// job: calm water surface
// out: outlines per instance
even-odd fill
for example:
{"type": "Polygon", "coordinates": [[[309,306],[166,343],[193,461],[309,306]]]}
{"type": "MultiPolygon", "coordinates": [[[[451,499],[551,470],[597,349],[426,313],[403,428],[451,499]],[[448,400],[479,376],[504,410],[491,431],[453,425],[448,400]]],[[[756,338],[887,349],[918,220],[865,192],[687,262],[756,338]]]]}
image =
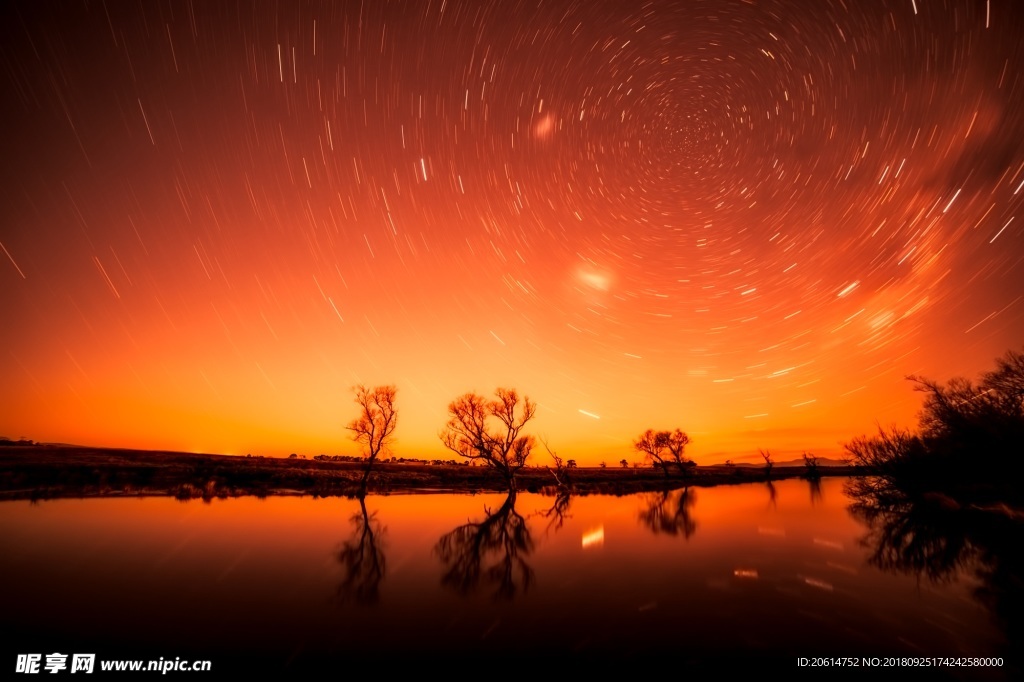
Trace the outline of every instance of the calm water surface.
{"type": "MultiPolygon", "coordinates": [[[[288,497],[180,502],[169,498],[68,500],[0,503],[0,577],[6,594],[0,619],[10,666],[16,653],[95,652],[104,657],[210,658],[215,666],[284,669],[417,659],[505,661],[539,658],[577,662],[636,661],[638,666],[669,656],[675,665],[722,666],[759,661],[795,670],[797,656],[1003,656],[1012,665],[1012,642],[988,573],[973,560],[954,560],[952,570],[924,576],[904,548],[879,546],[878,535],[850,513],[841,479],[826,479],[817,486],[797,480],[626,496],[434,495],[370,497],[364,500],[288,497]]],[[[1000,680],[1008,671],[966,672],[1000,680]]]]}

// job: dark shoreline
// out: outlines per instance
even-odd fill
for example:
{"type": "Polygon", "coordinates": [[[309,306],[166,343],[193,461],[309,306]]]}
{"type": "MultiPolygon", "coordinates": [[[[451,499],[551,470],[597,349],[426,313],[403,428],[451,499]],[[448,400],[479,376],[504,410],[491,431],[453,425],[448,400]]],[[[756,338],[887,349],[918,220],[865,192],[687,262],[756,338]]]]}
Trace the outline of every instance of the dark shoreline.
{"type": "MultiPolygon", "coordinates": [[[[0,447],[0,500],[32,500],[87,497],[172,496],[181,499],[210,499],[242,496],[309,495],[320,497],[358,495],[364,465],[358,462],[337,462],[290,458],[252,457],[75,446],[32,444],[0,447]]],[[[552,471],[544,466],[530,466],[519,471],[517,489],[528,492],[619,495],[692,486],[702,487],[768,481],[763,466],[698,466],[685,478],[675,475],[667,478],[661,469],[584,467],[568,470],[569,485],[559,489],[552,471]]],[[[494,470],[463,465],[384,462],[374,466],[366,493],[371,494],[475,493],[507,491],[503,478],[494,470]]],[[[863,468],[851,466],[819,466],[819,476],[855,476],[867,473],[863,468]]],[[[803,466],[775,466],[771,472],[771,481],[808,476],[803,466]]],[[[565,482],[565,470],[559,477],[565,482]]]]}

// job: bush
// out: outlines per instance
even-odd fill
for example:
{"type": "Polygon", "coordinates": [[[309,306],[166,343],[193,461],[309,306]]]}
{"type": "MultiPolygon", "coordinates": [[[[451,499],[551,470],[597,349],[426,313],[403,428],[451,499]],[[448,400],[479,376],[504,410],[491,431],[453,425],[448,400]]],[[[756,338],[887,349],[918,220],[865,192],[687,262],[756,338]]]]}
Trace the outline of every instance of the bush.
{"type": "Polygon", "coordinates": [[[877,436],[860,436],[844,446],[852,463],[870,468],[904,490],[969,489],[977,492],[982,488],[1008,490],[1017,483],[1006,472],[1015,470],[1024,437],[1024,353],[1011,351],[996,361],[997,369],[982,375],[978,383],[962,378],[954,378],[944,385],[929,379],[910,376],[917,390],[926,394],[919,420],[917,433],[898,428],[880,429],[877,436]]]}

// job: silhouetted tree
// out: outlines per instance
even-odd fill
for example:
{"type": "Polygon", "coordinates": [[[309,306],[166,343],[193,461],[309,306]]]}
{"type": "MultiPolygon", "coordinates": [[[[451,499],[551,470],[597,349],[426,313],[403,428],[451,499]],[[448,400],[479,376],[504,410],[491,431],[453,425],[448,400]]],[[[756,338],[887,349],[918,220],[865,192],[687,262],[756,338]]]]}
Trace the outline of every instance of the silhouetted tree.
{"type": "Polygon", "coordinates": [[[569,459],[566,463],[566,468],[569,469],[574,469],[578,467],[577,463],[575,459],[569,459]]]}
{"type": "Polygon", "coordinates": [[[394,385],[378,386],[371,390],[362,385],[354,386],[356,404],[360,407],[360,415],[348,425],[347,429],[353,432],[353,440],[363,445],[366,456],[366,464],[360,490],[364,491],[373,465],[379,455],[388,451],[397,422],[397,416],[395,406],[396,387],[394,385]]]}
{"type": "Polygon", "coordinates": [[[555,464],[555,471],[551,467],[547,467],[548,471],[552,474],[559,488],[567,488],[571,486],[571,477],[563,459],[554,451],[549,447],[547,440],[542,438],[541,440],[544,447],[555,464]]]}
{"type": "Polygon", "coordinates": [[[629,464],[627,460],[624,458],[619,461],[620,466],[623,468],[628,468],[629,464]]]}
{"type": "Polygon", "coordinates": [[[929,379],[909,377],[918,391],[926,393],[919,419],[917,433],[895,427],[884,429],[880,427],[878,435],[857,437],[845,446],[852,463],[867,467],[880,476],[879,484],[898,487],[904,494],[939,490],[957,497],[967,497],[974,501],[1006,501],[1010,498],[1021,499],[1019,479],[1007,475],[1007,471],[1016,471],[1024,437],[1024,353],[1010,351],[996,362],[996,369],[982,375],[978,383],[962,378],[954,378],[944,385],[929,379]]]}
{"type": "Polygon", "coordinates": [[[513,389],[498,388],[496,392],[497,400],[489,401],[476,393],[468,393],[449,404],[449,421],[440,436],[445,446],[461,456],[473,461],[480,461],[498,471],[505,479],[510,490],[515,490],[515,475],[526,463],[534,446],[534,437],[520,435],[523,428],[536,414],[536,404],[524,396],[521,405],[517,392],[513,389]],[[496,420],[500,423],[495,431],[489,425],[490,420],[496,420]]]}
{"type": "Polygon", "coordinates": [[[382,541],[384,530],[375,519],[376,512],[368,515],[364,496],[359,496],[360,512],[353,515],[351,520],[354,527],[353,536],[345,542],[337,557],[344,570],[344,577],[338,591],[343,599],[351,599],[361,604],[371,604],[379,601],[379,586],[385,575],[386,567],[382,541]]]}
{"type": "Polygon", "coordinates": [[[812,454],[806,452],[802,454],[805,467],[804,477],[808,480],[820,480],[821,476],[818,463],[818,458],[812,454]]]}
{"type": "Polygon", "coordinates": [[[563,458],[557,455],[557,453],[551,449],[546,439],[542,438],[541,441],[549,455],[554,462],[557,470],[561,471],[564,467],[564,463],[563,458]]]}
{"type": "Polygon", "coordinates": [[[943,384],[927,379],[908,377],[925,396],[916,432],[895,427],[878,429],[878,435],[857,437],[845,446],[852,463],[866,467],[871,476],[853,477],[844,488],[854,500],[851,511],[869,525],[870,532],[863,542],[872,552],[868,560],[880,568],[926,576],[937,583],[957,579],[963,572],[973,572],[981,586],[975,594],[990,605],[1005,628],[1008,651],[1017,652],[1024,644],[1024,592],[1020,576],[1024,574],[1019,548],[1020,526],[1018,508],[1024,500],[1017,471],[1024,433],[1024,354],[1012,351],[996,361],[996,370],[983,374],[977,383],[960,377],[943,384]]]}
{"type": "Polygon", "coordinates": [[[463,524],[440,538],[433,549],[446,569],[441,583],[465,595],[475,591],[482,580],[495,585],[494,598],[513,598],[521,586],[525,592],[533,581],[534,574],[526,559],[535,547],[526,519],[515,511],[516,492],[511,489],[502,506],[493,512],[485,508],[485,517],[482,521],[463,524]]]}
{"type": "Polygon", "coordinates": [[[772,459],[769,451],[759,450],[760,455],[761,455],[765,462],[765,466],[766,478],[770,479],[772,470],[774,463],[772,459]]]}
{"type": "Polygon", "coordinates": [[[695,466],[694,462],[683,455],[686,445],[690,443],[689,437],[679,429],[672,432],[668,431],[655,431],[648,428],[633,444],[635,449],[643,455],[656,466],[661,466],[667,478],[670,467],[674,466],[683,476],[687,475],[690,469],[695,466]]]}

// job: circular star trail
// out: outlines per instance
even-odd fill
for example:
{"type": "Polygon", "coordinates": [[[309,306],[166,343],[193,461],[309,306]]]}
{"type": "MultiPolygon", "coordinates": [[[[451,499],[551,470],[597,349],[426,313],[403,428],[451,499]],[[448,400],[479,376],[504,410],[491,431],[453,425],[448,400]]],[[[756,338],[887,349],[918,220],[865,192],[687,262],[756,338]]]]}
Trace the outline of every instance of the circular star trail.
{"type": "Polygon", "coordinates": [[[6,95],[0,199],[0,311],[7,323],[0,354],[0,433],[48,441],[254,454],[355,452],[343,426],[354,417],[353,384],[398,386],[397,455],[431,458],[445,452],[438,437],[450,401],[464,393],[513,386],[539,403],[532,431],[584,465],[634,456],[630,441],[647,428],[686,430],[700,463],[755,456],[758,448],[829,455],[876,423],[911,424],[920,401],[904,376],[974,376],[1024,339],[1024,81],[1024,9],[1011,0],[850,2],[511,2],[445,0],[428,2],[237,3],[6,3],[3,12],[0,73],[6,95]]]}

